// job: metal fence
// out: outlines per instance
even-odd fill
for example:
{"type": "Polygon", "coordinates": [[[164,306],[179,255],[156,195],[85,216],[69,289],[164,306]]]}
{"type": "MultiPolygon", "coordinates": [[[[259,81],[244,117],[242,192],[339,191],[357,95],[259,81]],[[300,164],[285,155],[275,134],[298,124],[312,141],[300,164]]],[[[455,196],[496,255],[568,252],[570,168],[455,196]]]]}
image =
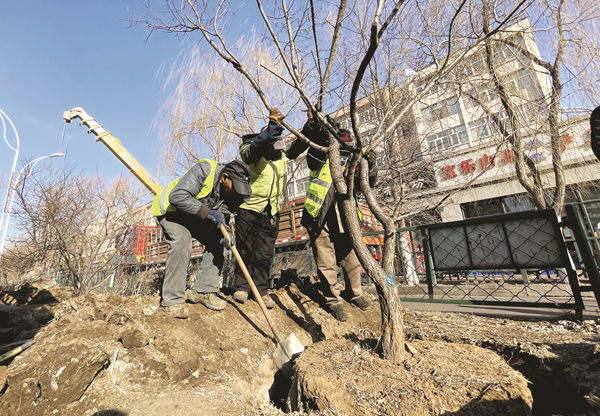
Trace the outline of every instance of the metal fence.
{"type": "MultiPolygon", "coordinates": [[[[574,230],[583,228],[581,218],[574,214],[570,207],[568,221],[559,223],[553,210],[521,212],[477,218],[453,222],[398,229],[395,259],[395,274],[401,299],[406,302],[427,302],[574,309],[577,315],[581,316],[583,308],[582,292],[589,291],[594,293],[600,307],[600,279],[596,260],[600,257],[600,245],[595,253],[590,242],[597,241],[597,237],[582,237],[577,242],[574,230]],[[564,236],[573,236],[565,240],[564,236]]],[[[273,270],[274,279],[289,276],[298,280],[317,273],[309,243],[304,241],[277,245],[273,270]]],[[[381,245],[368,245],[374,257],[380,258],[381,245]]],[[[382,235],[378,232],[364,233],[365,238],[382,235]]],[[[369,275],[365,275],[365,282],[370,283],[369,275]]]]}

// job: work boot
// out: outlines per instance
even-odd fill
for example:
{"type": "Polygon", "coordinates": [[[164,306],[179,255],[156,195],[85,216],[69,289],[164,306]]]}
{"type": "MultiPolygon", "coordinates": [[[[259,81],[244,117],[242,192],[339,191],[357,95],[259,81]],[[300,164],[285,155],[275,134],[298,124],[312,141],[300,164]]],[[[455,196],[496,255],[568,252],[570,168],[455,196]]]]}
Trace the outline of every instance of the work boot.
{"type": "Polygon", "coordinates": [[[360,297],[355,299],[350,302],[359,308],[363,311],[369,310],[370,309],[370,305],[368,301],[363,297],[362,296],[360,297]]]}
{"type": "Polygon", "coordinates": [[[262,300],[264,304],[267,309],[273,309],[275,305],[275,303],[268,293],[267,295],[262,296],[262,300]]]}
{"type": "Polygon", "coordinates": [[[209,309],[216,311],[219,311],[224,309],[226,305],[226,301],[218,297],[218,294],[214,292],[208,293],[201,293],[195,290],[191,289],[188,293],[188,300],[194,303],[200,303],[209,309]]]}
{"type": "Polygon", "coordinates": [[[332,315],[339,321],[341,322],[345,322],[348,318],[348,316],[344,310],[342,304],[335,304],[330,306],[332,315]]]}
{"type": "Polygon", "coordinates": [[[187,305],[183,304],[176,304],[171,306],[163,307],[161,305],[161,310],[170,316],[174,318],[185,319],[187,319],[189,315],[188,313],[188,309],[187,305]]]}
{"type": "Polygon", "coordinates": [[[233,295],[233,299],[237,302],[241,304],[243,304],[247,301],[248,297],[248,292],[241,290],[237,290],[233,295]]]}

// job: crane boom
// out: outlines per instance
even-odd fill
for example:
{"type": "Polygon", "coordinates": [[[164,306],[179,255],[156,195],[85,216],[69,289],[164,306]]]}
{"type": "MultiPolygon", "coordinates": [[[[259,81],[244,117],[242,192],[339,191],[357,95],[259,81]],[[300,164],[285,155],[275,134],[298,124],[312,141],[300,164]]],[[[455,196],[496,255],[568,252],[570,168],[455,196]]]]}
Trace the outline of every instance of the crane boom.
{"type": "Polygon", "coordinates": [[[126,149],[122,146],[121,142],[108,131],[92,117],[87,114],[82,108],[75,108],[65,112],[63,118],[66,123],[70,123],[76,118],[81,118],[80,125],[84,125],[88,127],[88,134],[93,133],[96,137],[96,141],[101,141],[131,172],[135,176],[154,194],[158,194],[162,189],[162,185],[149,174],[126,149]]]}

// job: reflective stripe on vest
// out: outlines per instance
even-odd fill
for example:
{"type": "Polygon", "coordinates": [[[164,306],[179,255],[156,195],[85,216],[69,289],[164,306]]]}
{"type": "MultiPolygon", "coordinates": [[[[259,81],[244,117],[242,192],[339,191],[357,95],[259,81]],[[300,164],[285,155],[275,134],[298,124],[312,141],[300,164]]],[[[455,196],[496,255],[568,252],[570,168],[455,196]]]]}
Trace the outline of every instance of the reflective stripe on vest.
{"type": "MultiPolygon", "coordinates": [[[[318,218],[320,212],[326,196],[333,182],[328,159],[318,171],[310,171],[310,179],[307,188],[307,192],[305,200],[305,207],[307,212],[314,218],[318,218]]],[[[355,196],[357,212],[359,220],[362,221],[363,219],[362,213],[355,196]]]]}
{"type": "Polygon", "coordinates": [[[332,184],[332,179],[328,161],[326,161],[318,171],[310,171],[310,179],[307,187],[307,191],[305,201],[305,210],[314,218],[318,218],[320,212],[326,196],[332,184]]]}
{"type": "Polygon", "coordinates": [[[262,213],[270,201],[271,207],[271,214],[276,214],[279,210],[279,202],[285,183],[285,175],[287,171],[287,163],[288,159],[285,157],[275,161],[269,161],[262,157],[258,162],[250,164],[251,178],[250,182],[252,194],[248,201],[243,203],[240,208],[262,213]]]}
{"type": "MultiPolygon", "coordinates": [[[[169,201],[169,196],[172,190],[179,182],[180,178],[177,179],[168,184],[161,192],[154,197],[151,209],[151,215],[158,217],[164,215],[168,212],[173,212],[177,210],[169,201]]],[[[203,183],[201,190],[196,196],[197,199],[201,199],[207,196],[212,192],[216,170],[217,162],[206,159],[197,160],[197,163],[208,162],[211,167],[211,171],[203,183]]]]}

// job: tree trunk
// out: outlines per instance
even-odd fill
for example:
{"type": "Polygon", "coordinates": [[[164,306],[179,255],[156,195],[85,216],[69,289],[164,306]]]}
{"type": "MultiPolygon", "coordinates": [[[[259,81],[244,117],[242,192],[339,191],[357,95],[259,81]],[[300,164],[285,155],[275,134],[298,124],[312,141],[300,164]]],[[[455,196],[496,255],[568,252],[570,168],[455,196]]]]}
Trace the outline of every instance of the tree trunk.
{"type": "Polygon", "coordinates": [[[380,344],[383,358],[397,363],[402,362],[404,355],[404,336],[403,315],[393,273],[385,271],[371,255],[363,239],[356,211],[356,203],[354,198],[344,196],[338,199],[338,203],[343,214],[342,219],[352,241],[356,253],[362,265],[375,283],[380,305],[382,326],[380,344]]]}
{"type": "Polygon", "coordinates": [[[383,357],[388,360],[398,363],[404,359],[404,335],[403,314],[395,283],[392,275],[388,275],[384,278],[385,284],[381,285],[378,278],[376,281],[376,289],[378,294],[381,311],[382,327],[382,332],[380,341],[383,357]],[[389,276],[392,276],[390,280],[389,276]]]}

